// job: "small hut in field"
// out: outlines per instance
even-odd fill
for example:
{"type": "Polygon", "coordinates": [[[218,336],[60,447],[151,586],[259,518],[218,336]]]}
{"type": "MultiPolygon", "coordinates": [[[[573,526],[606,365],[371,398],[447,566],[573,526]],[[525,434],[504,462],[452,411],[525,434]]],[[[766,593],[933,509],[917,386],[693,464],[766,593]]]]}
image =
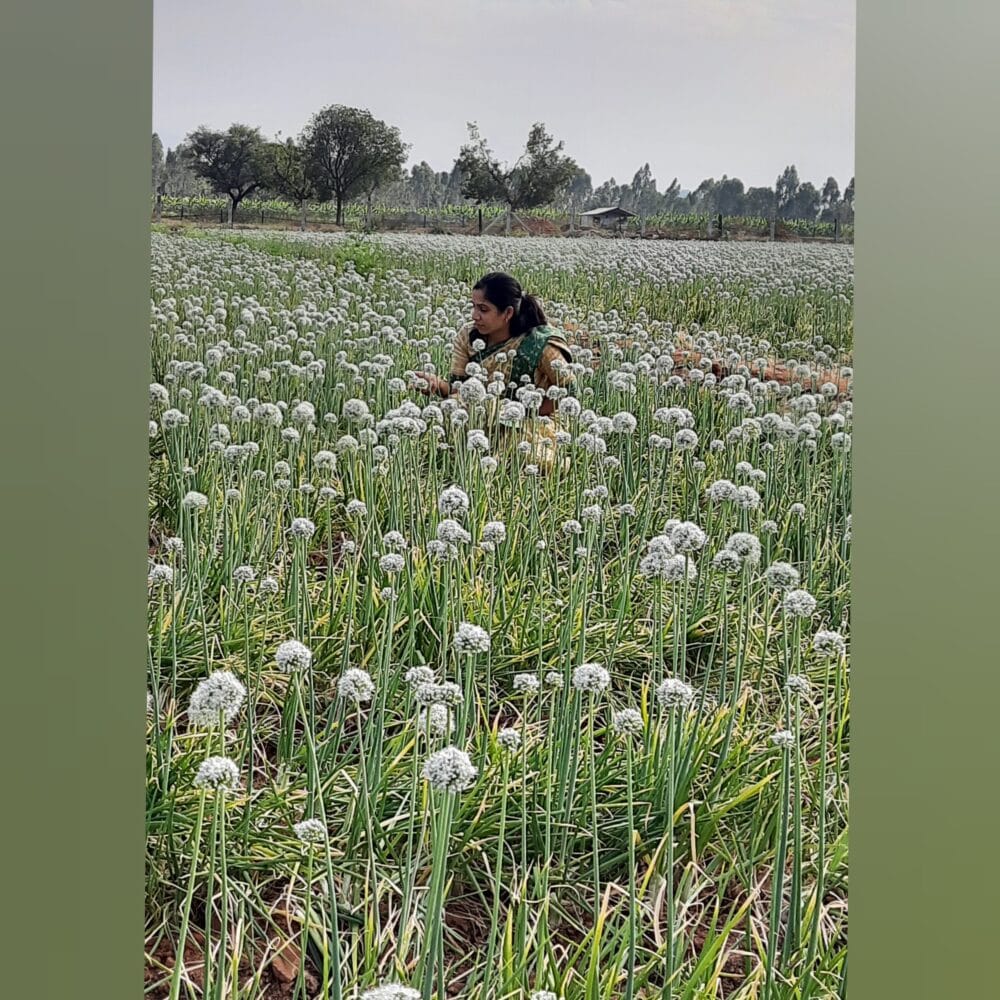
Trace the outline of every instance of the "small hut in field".
{"type": "Polygon", "coordinates": [[[579,219],[581,228],[592,228],[613,229],[621,226],[630,218],[637,217],[635,213],[620,207],[600,207],[581,213],[579,219]]]}

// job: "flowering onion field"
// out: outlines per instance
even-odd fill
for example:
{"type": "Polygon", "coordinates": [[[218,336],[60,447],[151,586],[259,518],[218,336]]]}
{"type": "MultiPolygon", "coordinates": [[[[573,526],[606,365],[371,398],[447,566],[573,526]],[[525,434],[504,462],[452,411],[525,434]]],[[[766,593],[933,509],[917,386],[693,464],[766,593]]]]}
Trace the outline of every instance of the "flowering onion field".
{"type": "Polygon", "coordinates": [[[172,236],[152,234],[148,625],[146,994],[152,997],[597,1000],[601,998],[815,998],[844,996],[847,978],[852,249],[844,246],[723,245],[411,236],[172,236]],[[409,372],[448,372],[451,338],[468,317],[471,284],[489,269],[513,272],[574,346],[572,390],[550,390],[559,410],[553,422],[535,415],[542,396],[471,378],[450,401],[418,395],[409,372]]]}

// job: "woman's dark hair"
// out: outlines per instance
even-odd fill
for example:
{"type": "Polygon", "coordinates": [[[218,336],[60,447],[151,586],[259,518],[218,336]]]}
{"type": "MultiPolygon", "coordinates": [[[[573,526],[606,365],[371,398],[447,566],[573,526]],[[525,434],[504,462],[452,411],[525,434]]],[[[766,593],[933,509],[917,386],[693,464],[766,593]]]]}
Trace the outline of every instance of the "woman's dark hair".
{"type": "Polygon", "coordinates": [[[502,272],[492,272],[485,275],[473,286],[473,290],[481,291],[487,300],[501,312],[511,306],[515,311],[510,323],[511,336],[516,336],[548,323],[540,302],[532,295],[524,293],[518,281],[509,274],[502,272]]]}

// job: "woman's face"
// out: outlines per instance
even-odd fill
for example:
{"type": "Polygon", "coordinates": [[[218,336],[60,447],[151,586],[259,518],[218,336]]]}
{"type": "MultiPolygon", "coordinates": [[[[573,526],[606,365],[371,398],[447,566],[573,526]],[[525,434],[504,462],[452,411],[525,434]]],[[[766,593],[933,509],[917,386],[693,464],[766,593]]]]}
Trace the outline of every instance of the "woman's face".
{"type": "Polygon", "coordinates": [[[502,312],[498,310],[496,306],[487,300],[484,293],[480,290],[472,290],[472,321],[478,334],[484,339],[488,339],[492,335],[496,335],[507,332],[514,311],[511,306],[502,312]]]}

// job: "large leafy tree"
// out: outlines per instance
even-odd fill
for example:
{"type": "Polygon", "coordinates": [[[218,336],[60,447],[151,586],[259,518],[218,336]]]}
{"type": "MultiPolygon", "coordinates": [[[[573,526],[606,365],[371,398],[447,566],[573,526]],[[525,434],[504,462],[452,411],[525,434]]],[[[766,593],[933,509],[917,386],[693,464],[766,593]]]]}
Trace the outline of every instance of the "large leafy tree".
{"type": "Polygon", "coordinates": [[[580,169],[573,159],[563,153],[563,142],[556,142],[540,122],[531,127],[524,152],[512,166],[502,164],[494,155],[475,123],[468,123],[469,141],[461,149],[455,165],[465,177],[461,195],[478,203],[501,203],[507,206],[506,228],[509,234],[511,214],[516,211],[550,204],[568,188],[580,169]]]}
{"type": "Polygon", "coordinates": [[[301,147],[290,137],[283,142],[268,143],[265,148],[265,159],[267,167],[267,176],[266,187],[300,206],[300,229],[304,231],[306,223],[306,209],[309,201],[316,198],[318,193],[316,184],[307,167],[307,162],[301,147]]]}
{"type": "Polygon", "coordinates": [[[343,206],[345,202],[363,193],[370,195],[378,185],[396,179],[406,157],[407,148],[401,140],[399,130],[373,117],[368,110],[332,105],[316,113],[304,130],[300,140],[311,175],[322,199],[335,199],[337,225],[343,225],[343,206]]]}
{"type": "Polygon", "coordinates": [[[234,123],[224,132],[211,130],[203,126],[188,135],[184,144],[184,155],[195,173],[206,180],[216,193],[228,195],[229,200],[229,224],[232,228],[236,212],[241,201],[266,183],[268,174],[264,140],[258,128],[234,123]]]}

